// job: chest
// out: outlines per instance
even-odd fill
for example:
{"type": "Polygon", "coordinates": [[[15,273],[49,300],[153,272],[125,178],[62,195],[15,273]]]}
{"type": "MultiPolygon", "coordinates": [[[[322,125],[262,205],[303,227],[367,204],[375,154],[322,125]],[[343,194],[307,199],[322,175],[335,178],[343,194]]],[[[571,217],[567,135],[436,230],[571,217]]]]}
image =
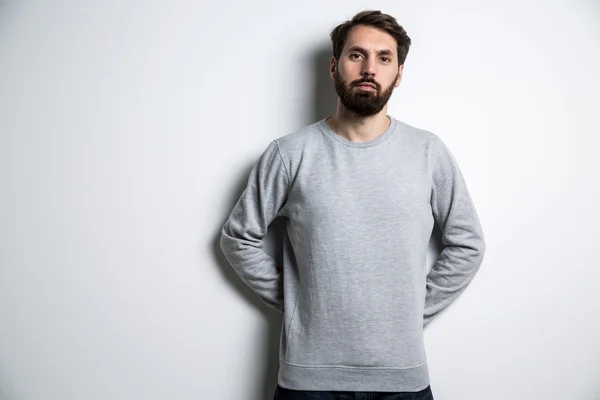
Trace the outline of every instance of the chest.
{"type": "Polygon", "coordinates": [[[426,160],[417,153],[397,154],[380,154],[365,152],[356,152],[332,157],[321,154],[306,155],[297,166],[288,199],[288,216],[292,222],[315,227],[337,225],[355,226],[359,224],[365,227],[372,225],[376,228],[392,227],[396,224],[418,220],[425,213],[430,213],[431,178],[426,160]]]}

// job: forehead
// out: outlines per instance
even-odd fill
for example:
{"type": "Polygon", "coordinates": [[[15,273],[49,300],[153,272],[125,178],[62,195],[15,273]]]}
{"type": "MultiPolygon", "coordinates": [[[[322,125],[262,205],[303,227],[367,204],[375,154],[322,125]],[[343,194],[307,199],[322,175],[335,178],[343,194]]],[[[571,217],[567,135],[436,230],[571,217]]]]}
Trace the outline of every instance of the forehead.
{"type": "Polygon", "coordinates": [[[397,43],[393,36],[382,30],[373,27],[362,25],[358,25],[349,30],[344,46],[344,50],[346,50],[356,46],[371,51],[378,52],[382,50],[390,50],[395,54],[397,50],[397,43]]]}

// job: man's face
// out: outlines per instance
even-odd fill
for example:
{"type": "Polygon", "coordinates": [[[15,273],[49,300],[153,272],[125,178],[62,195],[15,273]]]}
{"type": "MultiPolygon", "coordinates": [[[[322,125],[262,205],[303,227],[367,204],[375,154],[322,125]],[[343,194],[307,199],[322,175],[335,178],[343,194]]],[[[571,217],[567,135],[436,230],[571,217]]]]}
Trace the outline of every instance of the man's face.
{"type": "Polygon", "coordinates": [[[395,87],[399,86],[401,78],[403,66],[398,67],[397,44],[394,38],[386,32],[367,26],[359,25],[350,30],[339,60],[336,65],[332,58],[332,66],[337,65],[332,72],[336,91],[343,105],[350,111],[356,115],[364,117],[379,113],[387,103],[395,87]],[[366,83],[372,84],[374,88],[359,86],[366,83]]]}

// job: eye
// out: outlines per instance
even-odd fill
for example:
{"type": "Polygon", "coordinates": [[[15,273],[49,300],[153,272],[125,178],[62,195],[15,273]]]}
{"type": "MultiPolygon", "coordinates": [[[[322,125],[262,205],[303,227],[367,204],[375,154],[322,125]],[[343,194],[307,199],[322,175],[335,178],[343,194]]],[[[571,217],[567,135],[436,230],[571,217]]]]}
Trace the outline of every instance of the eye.
{"type": "Polygon", "coordinates": [[[354,53],[350,54],[351,59],[353,56],[361,56],[361,55],[357,53],[354,53]]]}
{"type": "Polygon", "coordinates": [[[388,59],[386,60],[391,61],[391,59],[387,57],[383,57],[383,59],[388,59]]]}

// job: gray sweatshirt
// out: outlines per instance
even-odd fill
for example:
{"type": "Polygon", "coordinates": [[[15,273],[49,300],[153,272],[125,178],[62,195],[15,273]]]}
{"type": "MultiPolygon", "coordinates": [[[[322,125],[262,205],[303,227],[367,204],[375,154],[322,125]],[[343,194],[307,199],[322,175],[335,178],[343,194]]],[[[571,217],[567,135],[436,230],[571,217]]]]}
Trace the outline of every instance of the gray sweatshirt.
{"type": "Polygon", "coordinates": [[[381,136],[366,142],[353,142],[338,135],[328,127],[324,119],[273,140],[253,166],[246,187],[222,228],[220,244],[225,256],[237,274],[264,304],[283,313],[280,341],[278,385],[289,389],[331,391],[420,391],[430,384],[422,330],[442,310],[455,300],[471,281],[482,263],[485,247],[481,225],[457,162],[443,141],[434,133],[414,127],[388,115],[392,123],[381,136]],[[264,251],[263,240],[269,226],[275,217],[283,217],[286,223],[282,266],[264,251]],[[426,254],[434,223],[440,226],[444,247],[427,275],[426,254]]]}

